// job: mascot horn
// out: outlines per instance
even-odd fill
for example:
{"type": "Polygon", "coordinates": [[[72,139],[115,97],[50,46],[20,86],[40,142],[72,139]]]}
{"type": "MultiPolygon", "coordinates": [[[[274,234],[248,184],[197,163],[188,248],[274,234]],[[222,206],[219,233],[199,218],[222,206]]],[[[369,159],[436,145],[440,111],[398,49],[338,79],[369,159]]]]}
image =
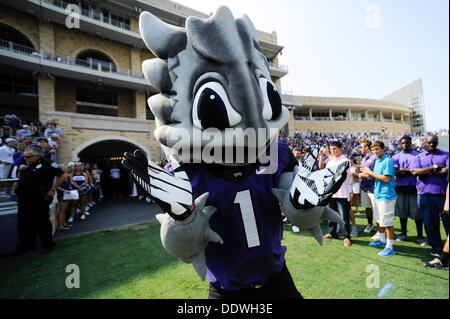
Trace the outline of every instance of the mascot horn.
{"type": "Polygon", "coordinates": [[[228,7],[220,7],[207,21],[194,17],[187,18],[185,28],[168,25],[148,12],[140,14],[139,26],[142,38],[155,57],[142,63],[145,79],[161,93],[149,98],[148,102],[156,120],[155,138],[162,144],[173,170],[169,172],[153,163],[140,151],[125,154],[123,164],[130,172],[137,185],[160,205],[165,213],[156,216],[161,225],[161,241],[167,251],[184,262],[191,263],[202,280],[209,278],[211,298],[241,297],[278,298],[301,298],[284,263],[285,247],[281,245],[283,228],[281,208],[291,223],[309,231],[322,245],[322,234],[319,224],[324,218],[342,224],[342,218],[335,212],[325,207],[346,178],[348,163],[317,171],[312,170],[318,155],[318,148],[314,147],[305,162],[300,167],[287,145],[277,141],[279,130],[289,121],[289,112],[282,104],[276,85],[271,81],[267,59],[260,53],[255,29],[248,16],[235,20],[228,7]]]}

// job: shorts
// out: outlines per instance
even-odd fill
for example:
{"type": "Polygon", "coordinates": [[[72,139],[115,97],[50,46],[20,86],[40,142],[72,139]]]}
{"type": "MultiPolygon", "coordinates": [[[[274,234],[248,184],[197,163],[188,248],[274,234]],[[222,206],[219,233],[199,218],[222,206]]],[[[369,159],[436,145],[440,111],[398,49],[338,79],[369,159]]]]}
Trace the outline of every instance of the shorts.
{"type": "Polygon", "coordinates": [[[397,197],[395,209],[395,216],[400,218],[405,219],[409,217],[415,220],[421,220],[421,217],[417,199],[417,193],[416,189],[412,190],[401,188],[396,188],[397,197]]]}
{"type": "Polygon", "coordinates": [[[360,196],[360,207],[369,208],[373,208],[374,204],[374,194],[372,193],[368,193],[361,189],[360,196]]]}
{"type": "Polygon", "coordinates": [[[12,165],[2,164],[0,164],[0,178],[3,179],[7,179],[12,168],[12,165]]]}
{"type": "Polygon", "coordinates": [[[380,227],[388,227],[393,226],[394,221],[395,209],[396,202],[397,198],[394,199],[390,201],[385,201],[375,200],[374,203],[373,212],[373,216],[374,220],[378,223],[380,227]]]}
{"type": "Polygon", "coordinates": [[[352,194],[360,194],[360,183],[353,183],[355,184],[350,184],[349,187],[349,192],[352,194]]]}

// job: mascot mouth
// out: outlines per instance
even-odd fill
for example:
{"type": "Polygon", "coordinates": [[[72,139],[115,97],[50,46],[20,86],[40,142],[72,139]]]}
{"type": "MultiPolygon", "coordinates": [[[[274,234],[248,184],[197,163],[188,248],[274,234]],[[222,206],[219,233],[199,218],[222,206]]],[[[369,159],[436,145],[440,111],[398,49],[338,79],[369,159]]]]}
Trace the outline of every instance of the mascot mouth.
{"type": "Polygon", "coordinates": [[[258,162],[263,163],[267,162],[266,156],[266,152],[270,145],[278,140],[279,128],[248,128],[244,130],[240,128],[229,128],[222,130],[211,128],[204,130],[193,128],[189,130],[181,126],[165,125],[155,129],[155,135],[163,146],[172,154],[177,154],[184,163],[200,163],[234,165],[250,164],[258,162]]]}

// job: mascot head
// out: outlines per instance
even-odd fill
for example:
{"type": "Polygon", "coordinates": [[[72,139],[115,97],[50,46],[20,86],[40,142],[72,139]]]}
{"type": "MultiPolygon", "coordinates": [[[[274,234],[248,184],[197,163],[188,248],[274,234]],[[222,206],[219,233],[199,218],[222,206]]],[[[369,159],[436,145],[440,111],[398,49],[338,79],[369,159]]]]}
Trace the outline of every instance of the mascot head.
{"type": "Polygon", "coordinates": [[[226,164],[230,165],[256,162],[266,151],[271,142],[276,141],[280,129],[289,121],[289,111],[282,105],[280,95],[275,84],[271,81],[267,59],[259,50],[257,35],[254,26],[247,16],[235,20],[230,10],[222,5],[210,18],[205,20],[194,17],[188,17],[184,28],[169,25],[147,12],[140,14],[139,26],[142,39],[156,58],[144,61],[142,65],[145,79],[161,93],[150,97],[148,102],[156,120],[155,138],[162,144],[167,155],[178,154],[184,162],[198,162],[226,164]]]}

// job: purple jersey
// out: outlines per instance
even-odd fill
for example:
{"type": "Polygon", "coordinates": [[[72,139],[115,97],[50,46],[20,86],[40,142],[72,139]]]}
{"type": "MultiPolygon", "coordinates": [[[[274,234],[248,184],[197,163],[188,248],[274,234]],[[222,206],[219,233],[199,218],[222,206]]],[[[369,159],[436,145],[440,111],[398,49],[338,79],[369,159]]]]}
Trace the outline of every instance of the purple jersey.
{"type": "MultiPolygon", "coordinates": [[[[374,193],[374,186],[375,180],[372,178],[362,178],[361,181],[361,189],[368,193],[374,193]]],[[[372,153],[371,154],[366,156],[362,159],[361,166],[362,167],[367,167],[371,169],[372,171],[374,170],[375,162],[377,161],[377,157],[372,153]]]]}
{"type": "MultiPolygon", "coordinates": [[[[397,168],[410,168],[413,158],[417,156],[419,153],[415,151],[411,151],[410,153],[399,152],[392,157],[392,159],[394,163],[394,167],[397,168]]],[[[418,179],[414,176],[396,176],[395,179],[395,187],[416,186],[417,180],[418,179]]]]}
{"type": "MultiPolygon", "coordinates": [[[[425,151],[416,156],[413,160],[411,164],[411,170],[418,168],[424,168],[429,167],[435,165],[443,165],[449,168],[449,153],[441,150],[437,149],[435,153],[432,153],[425,151]]],[[[423,177],[419,176],[417,183],[417,187],[419,195],[426,194],[445,194],[447,185],[446,178],[437,176],[427,176],[423,177]]]]}
{"type": "Polygon", "coordinates": [[[183,167],[190,178],[195,198],[206,192],[210,193],[206,205],[212,205],[218,209],[210,219],[210,227],[219,234],[224,241],[223,245],[209,242],[205,252],[206,256],[207,275],[209,282],[223,289],[232,290],[253,287],[265,283],[270,276],[281,272],[284,262],[285,246],[281,246],[283,227],[281,212],[278,200],[273,195],[270,189],[278,187],[279,176],[285,171],[294,169],[289,158],[290,150],[286,144],[278,143],[278,167],[276,172],[272,174],[257,174],[261,164],[246,165],[240,172],[233,168],[233,175],[241,178],[234,181],[229,178],[220,177],[217,173],[223,171],[223,167],[212,173],[210,165],[196,164],[188,164],[183,167]]]}

